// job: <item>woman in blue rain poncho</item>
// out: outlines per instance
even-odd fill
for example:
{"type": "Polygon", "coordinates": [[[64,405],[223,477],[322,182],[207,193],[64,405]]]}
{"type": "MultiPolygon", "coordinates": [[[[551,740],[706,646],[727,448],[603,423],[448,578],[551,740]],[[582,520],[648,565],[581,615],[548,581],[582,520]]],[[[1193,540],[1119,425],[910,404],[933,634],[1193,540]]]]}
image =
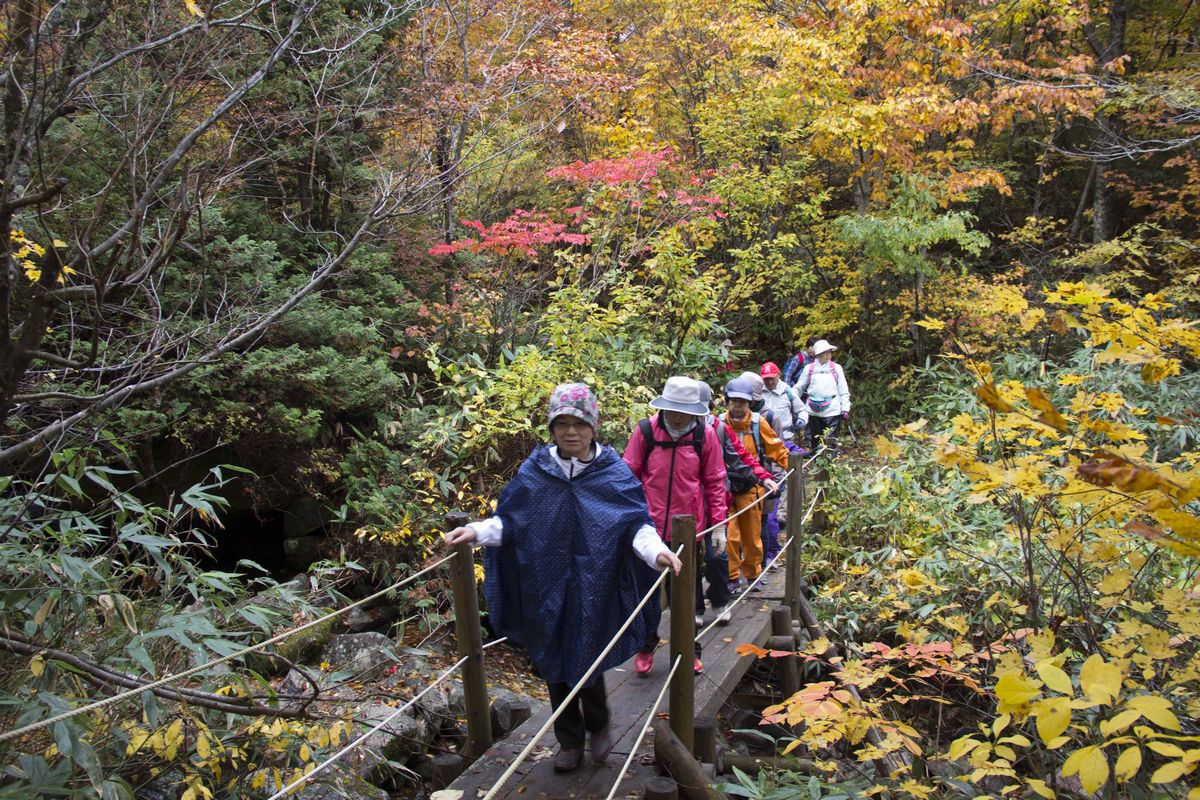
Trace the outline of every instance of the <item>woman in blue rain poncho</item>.
{"type": "MultiPolygon", "coordinates": [[[[553,708],[558,708],[628,618],[662,566],[680,570],[680,560],[663,544],[651,522],[641,484],[613,448],[597,443],[598,403],[590,388],[577,382],[558,386],[550,397],[549,425],[553,443],[536,447],[501,494],[494,517],[449,531],[444,538],[448,546],[471,541],[485,546],[485,596],[493,629],[525,648],[547,685],[553,708]]],[[[581,764],[585,739],[589,737],[592,761],[603,763],[612,747],[603,671],[630,659],[647,636],[639,618],[624,633],[587,684],[555,723],[555,733],[561,748],[554,761],[556,771],[571,771],[581,764]]]]}

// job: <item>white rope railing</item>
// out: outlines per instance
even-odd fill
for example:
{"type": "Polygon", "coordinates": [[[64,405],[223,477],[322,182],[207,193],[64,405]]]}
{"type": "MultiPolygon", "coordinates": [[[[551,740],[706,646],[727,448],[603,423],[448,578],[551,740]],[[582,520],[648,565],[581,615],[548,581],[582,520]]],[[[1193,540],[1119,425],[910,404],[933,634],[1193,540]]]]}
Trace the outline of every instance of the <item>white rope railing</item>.
{"type": "Polygon", "coordinates": [[[0,734],[0,742],[4,742],[88,712],[115,704],[142,693],[183,679],[216,666],[264,649],[276,643],[343,614],[352,609],[372,601],[407,584],[454,558],[452,553],[418,572],[375,593],[297,627],[284,632],[259,643],[195,666],[191,668],[56,715],[0,734]]]}
{"type": "MultiPolygon", "coordinates": [[[[504,772],[496,781],[482,800],[492,800],[520,765],[528,756],[541,738],[567,709],[632,623],[640,614],[643,608],[653,595],[657,592],[670,571],[670,567],[664,567],[658,578],[650,588],[620,628],[571,691],[504,772]]],[[[674,553],[678,557],[684,547],[680,545],[674,553]]]]}
{"type": "Polygon", "coordinates": [[[635,756],[650,726],[655,718],[655,714],[671,684],[673,678],[683,659],[683,654],[679,653],[676,657],[660,691],[655,701],[646,716],[646,720],[642,727],[618,773],[617,779],[605,800],[613,800],[614,796],[635,756]]]}
{"type": "MultiPolygon", "coordinates": [[[[413,705],[423,696],[463,665],[471,657],[468,655],[461,658],[454,664],[439,675],[424,689],[356,739],[318,765],[272,795],[266,800],[277,800],[315,777],[361,744],[372,735],[388,725],[393,720],[413,705]]],[[[484,650],[506,641],[508,636],[483,645],[484,650]]]]}
{"type": "MultiPolygon", "coordinates": [[[[712,622],[696,635],[695,640],[698,641],[720,623],[722,616],[731,612],[733,608],[745,598],[765,577],[768,569],[776,563],[796,538],[790,536],[777,554],[760,573],[760,574],[737,598],[726,605],[723,612],[712,622]]],[[[823,489],[818,489],[808,510],[799,524],[803,525],[810,517],[814,510],[819,499],[823,493],[823,489]]]]}
{"type": "Polygon", "coordinates": [[[417,702],[422,696],[430,691],[468,660],[470,656],[463,656],[453,665],[438,676],[423,690],[356,739],[311,770],[282,788],[268,798],[268,800],[277,800],[318,775],[345,755],[356,748],[372,735],[387,726],[390,722],[417,702]]]}
{"type": "MultiPolygon", "coordinates": [[[[753,502],[731,515],[727,516],[725,520],[719,523],[712,525],[696,534],[696,539],[698,540],[718,528],[765,501],[771,494],[771,492],[765,492],[753,502]]],[[[794,468],[785,472],[778,483],[782,486],[790,475],[794,472],[794,468]]]]}

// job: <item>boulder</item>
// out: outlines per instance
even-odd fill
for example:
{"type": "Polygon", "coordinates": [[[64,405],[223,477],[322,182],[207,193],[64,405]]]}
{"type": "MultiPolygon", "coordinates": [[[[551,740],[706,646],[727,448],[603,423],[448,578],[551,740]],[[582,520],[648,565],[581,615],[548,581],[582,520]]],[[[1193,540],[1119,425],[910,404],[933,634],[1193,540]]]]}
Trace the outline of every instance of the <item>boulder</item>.
{"type": "Polygon", "coordinates": [[[291,538],[304,537],[316,531],[321,531],[324,527],[327,515],[321,504],[310,498],[304,498],[289,506],[284,513],[284,537],[291,538]]]}
{"type": "Polygon", "coordinates": [[[353,772],[337,767],[332,767],[329,771],[314,779],[293,796],[299,800],[389,800],[389,795],[387,791],[370,783],[353,772]]]}
{"type": "MultiPolygon", "coordinates": [[[[280,674],[291,666],[288,662],[299,662],[315,656],[332,636],[333,620],[328,620],[278,642],[272,649],[283,658],[275,658],[271,653],[255,653],[246,657],[246,664],[248,668],[266,676],[280,674]]],[[[249,600],[248,605],[271,609],[279,613],[280,617],[273,631],[255,633],[252,643],[264,640],[301,624],[312,617],[300,620],[293,617],[299,598],[307,597],[316,590],[316,580],[307,575],[299,575],[291,580],[277,585],[255,595],[249,600]]],[[[328,613],[329,609],[316,609],[314,614],[318,616],[328,613]]]]}
{"type": "Polygon", "coordinates": [[[323,537],[311,536],[301,536],[282,540],[285,564],[290,568],[302,572],[306,570],[315,562],[321,559],[320,549],[324,541],[323,537]]]}
{"type": "MultiPolygon", "coordinates": [[[[393,605],[380,605],[366,608],[355,607],[341,617],[340,623],[346,633],[355,633],[374,630],[379,631],[387,630],[393,622],[399,619],[399,610],[393,605]]],[[[403,632],[401,630],[397,635],[397,639],[401,638],[403,632]]]]}
{"type": "Polygon", "coordinates": [[[459,718],[465,715],[465,697],[461,682],[449,677],[447,680],[433,688],[421,697],[417,704],[417,708],[438,728],[448,724],[452,725],[456,723],[459,718]]]}
{"type": "Polygon", "coordinates": [[[438,730],[411,708],[397,715],[395,708],[381,704],[370,704],[359,709],[356,716],[365,726],[374,727],[390,717],[386,725],[366,739],[361,747],[378,753],[386,760],[402,763],[413,757],[426,754],[438,730]]]}
{"type": "Polygon", "coordinates": [[[356,673],[358,679],[363,681],[378,678],[386,668],[396,663],[397,659],[394,652],[395,642],[385,635],[375,632],[365,632],[356,634],[343,634],[331,637],[321,654],[320,661],[330,663],[337,671],[348,671],[356,673]]]}
{"type": "MultiPolygon", "coordinates": [[[[301,662],[312,658],[325,647],[332,637],[333,620],[329,619],[303,631],[292,635],[274,645],[274,652],[255,652],[246,657],[246,667],[267,676],[279,674],[290,668],[291,664],[301,662]],[[275,652],[283,658],[276,657],[275,652]]],[[[276,631],[269,634],[272,636],[303,623],[288,619],[288,625],[283,625],[276,631]]],[[[317,609],[317,613],[321,615],[328,613],[328,609],[317,609]]],[[[259,639],[271,638],[264,634],[259,639]]]]}

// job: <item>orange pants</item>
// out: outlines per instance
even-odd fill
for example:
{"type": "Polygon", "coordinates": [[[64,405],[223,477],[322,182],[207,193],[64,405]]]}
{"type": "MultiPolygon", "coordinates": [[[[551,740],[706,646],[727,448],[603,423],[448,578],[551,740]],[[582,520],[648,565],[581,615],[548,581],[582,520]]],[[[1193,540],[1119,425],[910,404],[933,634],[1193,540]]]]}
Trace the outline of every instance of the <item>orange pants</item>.
{"type": "MultiPolygon", "coordinates": [[[[727,526],[727,552],[730,580],[735,582],[740,576],[750,580],[757,578],[762,568],[763,554],[761,534],[761,504],[757,504],[730,521],[727,526]]],[[[764,491],[761,487],[756,487],[747,492],[733,495],[729,511],[730,516],[755,503],[764,491]]]]}

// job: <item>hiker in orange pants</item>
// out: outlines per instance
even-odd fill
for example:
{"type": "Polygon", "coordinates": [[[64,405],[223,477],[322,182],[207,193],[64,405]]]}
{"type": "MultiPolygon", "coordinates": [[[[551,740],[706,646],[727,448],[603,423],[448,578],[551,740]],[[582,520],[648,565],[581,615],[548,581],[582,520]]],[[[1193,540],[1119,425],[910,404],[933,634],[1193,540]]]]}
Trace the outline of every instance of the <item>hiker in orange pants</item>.
{"type": "MultiPolygon", "coordinates": [[[[761,535],[761,503],[755,504],[765,491],[759,486],[752,485],[747,487],[731,486],[733,495],[729,511],[727,547],[731,591],[742,580],[750,582],[757,578],[763,567],[763,553],[761,535]],[[751,505],[755,506],[738,515],[741,510],[751,505]]],[[[728,411],[721,417],[739,437],[745,449],[766,468],[769,460],[786,472],[789,452],[766,420],[750,410],[754,387],[743,379],[734,379],[727,384],[725,394],[728,411]]]]}

